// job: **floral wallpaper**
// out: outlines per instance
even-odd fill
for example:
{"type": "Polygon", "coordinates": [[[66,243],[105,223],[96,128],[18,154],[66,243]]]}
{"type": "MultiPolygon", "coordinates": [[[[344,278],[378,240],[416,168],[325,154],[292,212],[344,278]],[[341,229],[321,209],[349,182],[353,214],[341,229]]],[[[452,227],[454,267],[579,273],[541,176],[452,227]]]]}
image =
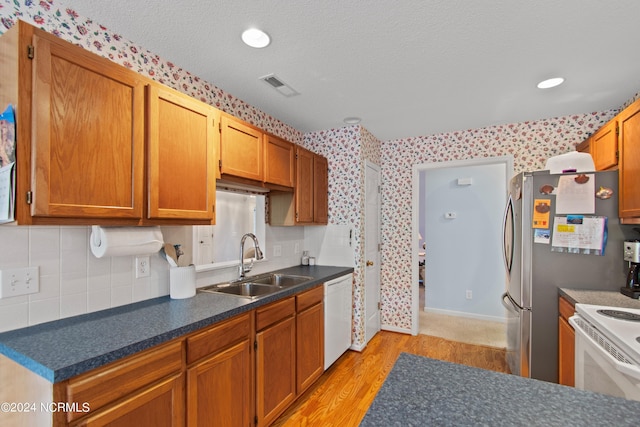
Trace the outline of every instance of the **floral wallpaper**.
{"type": "Polygon", "coordinates": [[[382,165],[382,266],[381,278],[382,318],[383,325],[397,329],[411,330],[412,284],[412,165],[485,157],[512,155],[514,159],[514,173],[542,169],[547,158],[573,150],[577,144],[586,138],[615,115],[617,111],[577,115],[439,134],[429,136],[387,141],[382,143],[383,160],[382,165]]]}
{"type": "Polygon", "coordinates": [[[610,111],[504,125],[382,142],[361,126],[353,126],[310,133],[306,135],[192,74],[186,70],[111,31],[95,22],[59,5],[57,0],[0,0],[0,33],[13,26],[19,18],[113,61],[249,122],[267,131],[301,145],[329,158],[329,220],[330,224],[349,225],[354,229],[355,266],[353,339],[356,346],[364,344],[364,217],[364,172],[366,159],[381,167],[382,195],[381,217],[382,265],[381,277],[382,327],[410,332],[412,317],[411,264],[412,166],[417,164],[513,154],[515,172],[540,169],[547,157],[568,152],[613,116],[617,111],[610,111]]]}
{"type": "Polygon", "coordinates": [[[124,66],[152,79],[211,105],[259,127],[264,130],[296,143],[302,141],[302,133],[272,117],[182,68],[178,65],[155,54],[98,24],[89,18],[83,17],[71,9],[58,6],[57,0],[0,0],[0,34],[13,26],[18,19],[22,20],[124,66]]]}
{"type": "Polygon", "coordinates": [[[355,347],[363,346],[365,325],[364,312],[364,216],[364,180],[365,158],[379,165],[381,154],[381,142],[363,128],[357,125],[342,128],[316,132],[305,134],[303,145],[315,152],[327,157],[329,168],[329,223],[339,225],[349,225],[354,232],[354,242],[353,246],[355,263],[354,274],[352,339],[355,347]]]}

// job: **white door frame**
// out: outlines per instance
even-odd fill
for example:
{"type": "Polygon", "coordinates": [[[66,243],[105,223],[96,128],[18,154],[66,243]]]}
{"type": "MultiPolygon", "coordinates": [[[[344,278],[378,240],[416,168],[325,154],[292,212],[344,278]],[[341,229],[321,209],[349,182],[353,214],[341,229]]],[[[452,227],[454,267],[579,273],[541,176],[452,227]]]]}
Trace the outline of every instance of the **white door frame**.
{"type": "Polygon", "coordinates": [[[486,158],[480,158],[423,164],[417,164],[413,166],[412,175],[412,233],[411,237],[412,243],[412,272],[411,276],[412,284],[412,326],[411,331],[412,335],[417,335],[419,331],[419,284],[418,280],[419,244],[417,237],[419,232],[419,197],[420,185],[419,172],[432,169],[456,167],[474,166],[494,164],[506,164],[506,188],[508,189],[509,182],[513,174],[513,156],[509,155],[486,158]]]}
{"type": "Polygon", "coordinates": [[[380,285],[381,267],[380,269],[381,256],[379,242],[380,244],[381,202],[380,186],[381,182],[381,171],[379,166],[365,159],[365,190],[364,194],[365,198],[364,203],[365,210],[364,221],[364,260],[363,258],[364,278],[363,288],[364,292],[364,341],[364,346],[381,328],[380,291],[380,285]],[[372,314],[367,312],[367,292],[371,290],[367,285],[367,269],[370,268],[366,266],[367,256],[367,247],[373,243],[366,240],[367,222],[371,220],[367,215],[367,193],[366,189],[369,170],[375,171],[378,177],[378,188],[377,192],[378,196],[377,207],[377,220],[378,224],[375,228],[377,231],[376,240],[373,244],[376,251],[376,258],[374,262],[375,273],[368,273],[377,275],[377,298],[378,305],[377,312],[377,325],[376,330],[372,335],[368,326],[368,321],[372,314]]]}

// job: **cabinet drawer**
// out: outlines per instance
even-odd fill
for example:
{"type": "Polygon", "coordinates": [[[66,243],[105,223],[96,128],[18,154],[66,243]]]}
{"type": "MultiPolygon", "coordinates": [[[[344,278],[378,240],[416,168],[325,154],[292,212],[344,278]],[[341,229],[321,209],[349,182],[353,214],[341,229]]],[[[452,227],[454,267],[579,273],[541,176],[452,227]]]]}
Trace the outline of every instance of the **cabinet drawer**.
{"type": "Polygon", "coordinates": [[[299,294],[296,297],[296,311],[300,312],[318,303],[322,302],[324,295],[324,286],[322,285],[317,287],[299,294]]]}
{"type": "Polygon", "coordinates": [[[256,330],[259,331],[281,320],[294,315],[295,311],[295,297],[290,297],[288,298],[274,303],[267,306],[256,309],[256,330]]]}
{"type": "Polygon", "coordinates": [[[574,315],[575,310],[573,306],[564,298],[560,297],[559,300],[559,312],[562,317],[566,320],[568,321],[569,318],[574,315]]]}
{"type": "Polygon", "coordinates": [[[250,320],[250,316],[248,313],[233,318],[210,328],[187,339],[187,363],[189,364],[201,358],[219,351],[243,339],[249,337],[251,329],[250,320]]]}
{"type": "MultiPolygon", "coordinates": [[[[182,339],[162,346],[152,348],[143,352],[70,379],[67,384],[66,391],[67,399],[69,403],[77,402],[81,405],[88,402],[92,412],[134,391],[171,374],[180,372],[182,368],[182,339]]],[[[69,422],[85,414],[81,412],[69,411],[67,415],[69,422]]]]}

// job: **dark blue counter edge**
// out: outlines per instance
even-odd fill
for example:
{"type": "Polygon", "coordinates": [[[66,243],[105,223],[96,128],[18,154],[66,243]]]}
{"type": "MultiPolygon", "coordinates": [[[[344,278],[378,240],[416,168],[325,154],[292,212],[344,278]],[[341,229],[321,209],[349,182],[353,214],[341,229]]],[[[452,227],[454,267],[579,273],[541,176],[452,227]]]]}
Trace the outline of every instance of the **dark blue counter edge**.
{"type": "MultiPolygon", "coordinates": [[[[0,353],[52,383],[57,383],[99,367],[169,341],[259,307],[314,287],[327,281],[352,273],[354,268],[344,267],[343,271],[314,279],[256,300],[247,300],[247,304],[189,324],[184,326],[121,348],[66,367],[55,370],[51,369],[0,342],[0,353]]],[[[107,312],[116,312],[130,309],[136,306],[145,306],[159,300],[171,299],[167,296],[155,298],[121,306],[45,323],[39,325],[44,325],[56,323],[66,323],[84,317],[92,319],[107,312]]],[[[275,270],[275,272],[285,271],[296,267],[289,267],[283,269],[275,270]]],[[[228,298],[238,298],[234,296],[219,295],[228,298]]]]}

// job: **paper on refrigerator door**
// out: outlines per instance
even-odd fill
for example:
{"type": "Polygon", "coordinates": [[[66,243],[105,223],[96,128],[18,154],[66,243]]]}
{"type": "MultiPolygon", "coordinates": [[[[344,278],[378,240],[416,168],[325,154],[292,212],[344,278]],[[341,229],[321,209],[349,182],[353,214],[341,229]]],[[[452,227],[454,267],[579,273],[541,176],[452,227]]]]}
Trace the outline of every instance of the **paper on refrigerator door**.
{"type": "Polygon", "coordinates": [[[583,174],[581,175],[564,175],[560,177],[558,183],[556,190],[556,214],[595,214],[595,178],[594,174],[583,174]],[[589,179],[585,182],[578,177],[586,177],[589,179]]]}
{"type": "Polygon", "coordinates": [[[556,216],[554,222],[552,241],[552,250],[560,252],[581,253],[585,254],[604,255],[606,241],[607,217],[598,216],[588,217],[580,215],[571,215],[567,216],[556,216]]]}

